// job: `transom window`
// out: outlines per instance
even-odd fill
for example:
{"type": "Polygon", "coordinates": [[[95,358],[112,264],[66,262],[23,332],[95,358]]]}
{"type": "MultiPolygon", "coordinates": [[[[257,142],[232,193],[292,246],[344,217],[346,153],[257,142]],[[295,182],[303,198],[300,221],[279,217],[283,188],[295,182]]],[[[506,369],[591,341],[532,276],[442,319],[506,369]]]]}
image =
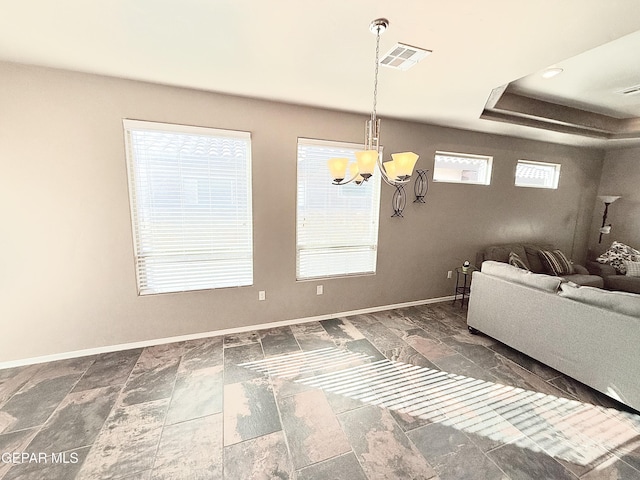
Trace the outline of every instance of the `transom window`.
{"type": "Polygon", "coordinates": [[[138,290],[141,295],[249,285],[253,284],[253,261],[250,133],[129,120],[123,120],[124,125],[138,290]]]}
{"type": "Polygon", "coordinates": [[[521,187],[530,187],[537,188],[558,189],[560,170],[561,164],[539,162],[523,160],[518,160],[516,170],[515,181],[515,185],[521,187]]]}
{"type": "Polygon", "coordinates": [[[330,158],[354,158],[355,151],[362,150],[362,145],[298,138],[297,171],[296,276],[298,280],[326,277],[376,273],[380,192],[380,175],[375,175],[360,185],[353,183],[340,186],[333,185],[327,164],[330,158]]]}
{"type": "Polygon", "coordinates": [[[436,182],[462,183],[486,185],[490,184],[493,157],[480,155],[457,153],[436,151],[435,157],[433,179],[436,182]]]}

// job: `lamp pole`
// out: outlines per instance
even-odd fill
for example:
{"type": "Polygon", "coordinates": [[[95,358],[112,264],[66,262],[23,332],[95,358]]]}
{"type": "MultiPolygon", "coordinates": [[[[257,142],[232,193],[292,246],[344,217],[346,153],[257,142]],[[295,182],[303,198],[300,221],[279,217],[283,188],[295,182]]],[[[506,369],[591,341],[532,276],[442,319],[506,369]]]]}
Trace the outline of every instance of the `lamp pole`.
{"type": "Polygon", "coordinates": [[[600,229],[599,243],[601,243],[602,242],[603,230],[605,226],[608,213],[608,208],[610,204],[610,203],[605,202],[605,207],[602,222],[601,231],[600,229]]]}

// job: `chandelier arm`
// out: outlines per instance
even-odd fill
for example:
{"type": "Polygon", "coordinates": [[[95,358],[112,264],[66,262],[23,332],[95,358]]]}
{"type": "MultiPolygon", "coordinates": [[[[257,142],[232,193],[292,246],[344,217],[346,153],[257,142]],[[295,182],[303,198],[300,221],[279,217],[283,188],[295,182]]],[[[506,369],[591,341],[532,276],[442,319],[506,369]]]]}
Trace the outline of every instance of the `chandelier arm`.
{"type": "Polygon", "coordinates": [[[377,161],[378,169],[380,171],[382,179],[387,185],[395,187],[409,183],[412,177],[402,180],[391,180],[388,175],[383,165],[381,159],[380,154],[377,161]]]}
{"type": "Polygon", "coordinates": [[[333,185],[344,185],[348,184],[352,182],[358,177],[359,173],[356,173],[355,175],[350,178],[350,179],[345,181],[343,178],[343,180],[339,182],[333,181],[332,182],[333,185]]]}

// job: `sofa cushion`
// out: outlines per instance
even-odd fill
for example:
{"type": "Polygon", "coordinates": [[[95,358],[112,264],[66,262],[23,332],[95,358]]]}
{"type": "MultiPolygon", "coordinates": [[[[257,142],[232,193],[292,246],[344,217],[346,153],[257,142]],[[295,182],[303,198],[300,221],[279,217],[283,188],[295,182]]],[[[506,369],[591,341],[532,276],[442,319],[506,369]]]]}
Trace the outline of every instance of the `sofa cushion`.
{"type": "Polygon", "coordinates": [[[574,274],[574,269],[572,264],[563,252],[559,250],[540,250],[538,253],[540,260],[545,269],[546,273],[558,276],[574,274]]]}
{"type": "Polygon", "coordinates": [[[569,283],[562,283],[561,288],[560,296],[572,299],[583,303],[592,305],[623,314],[635,317],[640,318],[640,295],[623,292],[613,292],[586,286],[579,286],[569,283]]]}
{"type": "Polygon", "coordinates": [[[593,275],[598,275],[604,278],[611,275],[616,275],[617,273],[616,271],[611,265],[599,263],[594,261],[588,261],[587,264],[587,268],[589,272],[593,275]]]}
{"type": "Polygon", "coordinates": [[[541,250],[553,250],[556,248],[554,246],[547,244],[542,244],[538,245],[532,244],[527,244],[523,246],[525,250],[527,260],[530,270],[536,273],[546,273],[545,269],[539,257],[538,252],[541,250]]]}
{"type": "Polygon", "coordinates": [[[626,274],[626,267],[623,260],[634,261],[640,261],[640,251],[633,248],[620,242],[614,241],[610,247],[601,255],[596,260],[598,263],[609,264],[620,274],[626,274]]]}
{"type": "Polygon", "coordinates": [[[527,265],[523,259],[518,254],[514,252],[510,252],[509,256],[508,261],[509,264],[518,268],[529,271],[529,269],[527,265]]]}
{"type": "Polygon", "coordinates": [[[589,286],[599,288],[604,288],[604,281],[602,277],[596,275],[584,274],[574,274],[572,275],[563,275],[562,278],[568,282],[572,282],[578,285],[585,286],[589,286]]]}
{"type": "Polygon", "coordinates": [[[577,264],[573,264],[574,270],[574,274],[587,275],[597,275],[595,274],[591,274],[587,268],[581,265],[577,264]]]}
{"type": "Polygon", "coordinates": [[[608,290],[620,291],[633,293],[640,294],[640,277],[635,277],[623,275],[611,275],[604,277],[604,287],[608,290]]]}
{"type": "Polygon", "coordinates": [[[524,270],[505,263],[494,261],[485,261],[482,265],[481,270],[483,273],[541,290],[556,293],[563,279],[543,274],[539,274],[524,270]]]}

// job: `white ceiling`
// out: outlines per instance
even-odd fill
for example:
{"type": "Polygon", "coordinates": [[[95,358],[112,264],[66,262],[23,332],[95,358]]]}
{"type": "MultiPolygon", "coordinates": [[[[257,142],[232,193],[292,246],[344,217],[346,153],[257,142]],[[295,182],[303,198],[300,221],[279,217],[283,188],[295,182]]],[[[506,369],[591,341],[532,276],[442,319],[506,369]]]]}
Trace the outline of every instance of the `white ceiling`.
{"type": "Polygon", "coordinates": [[[586,109],[594,112],[619,118],[640,118],[640,94],[626,96],[619,93],[624,88],[640,85],[640,31],[625,36],[563,61],[558,62],[553,66],[564,69],[562,74],[551,79],[544,79],[540,71],[511,83],[511,91],[547,101],[552,100],[556,103],[571,107],[586,109]]]}
{"type": "MultiPolygon", "coordinates": [[[[478,119],[492,90],[640,30],[640,1],[636,0],[448,0],[320,0],[55,0],[0,0],[0,60],[60,68],[220,92],[363,113],[370,112],[372,101],[375,38],[368,30],[371,19],[388,17],[391,26],[381,37],[381,55],[398,42],[433,50],[433,54],[407,72],[380,68],[378,114],[382,116],[583,146],[615,146],[609,141],[478,119]]],[[[640,83],[638,41],[632,59],[623,69],[631,82],[640,83]]],[[[597,74],[599,82],[611,82],[611,77],[623,75],[620,69],[608,73],[596,62],[583,75],[597,74]]],[[[575,90],[569,83],[559,95],[568,96],[575,90]]],[[[591,89],[580,101],[589,103],[591,89]]],[[[577,85],[583,81],[573,76],[570,81],[577,85]]],[[[566,62],[564,75],[569,73],[571,62],[566,62]]]]}

